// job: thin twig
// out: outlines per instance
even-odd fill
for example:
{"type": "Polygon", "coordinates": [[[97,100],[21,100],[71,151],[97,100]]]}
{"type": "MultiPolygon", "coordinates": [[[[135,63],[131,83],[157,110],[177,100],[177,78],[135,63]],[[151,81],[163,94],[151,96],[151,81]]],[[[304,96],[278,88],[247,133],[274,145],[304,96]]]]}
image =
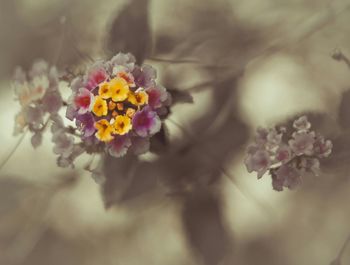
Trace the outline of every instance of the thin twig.
{"type": "Polygon", "coordinates": [[[333,264],[340,264],[341,259],[346,249],[346,248],[350,242],[350,234],[344,243],[340,251],[339,252],[338,256],[336,258],[332,263],[333,264]]]}
{"type": "Polygon", "coordinates": [[[19,146],[22,142],[25,137],[25,136],[28,131],[27,129],[21,136],[16,144],[9,153],[2,161],[0,165],[0,170],[4,167],[9,160],[18,148],[19,146]]]}

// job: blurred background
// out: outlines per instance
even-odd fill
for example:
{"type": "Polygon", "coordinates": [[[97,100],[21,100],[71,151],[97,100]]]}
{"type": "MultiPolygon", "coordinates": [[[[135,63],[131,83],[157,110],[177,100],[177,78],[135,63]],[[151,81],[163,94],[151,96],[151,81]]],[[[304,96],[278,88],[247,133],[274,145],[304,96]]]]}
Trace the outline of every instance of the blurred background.
{"type": "MultiPolygon", "coordinates": [[[[50,0],[0,0],[0,158],[4,159],[20,139],[13,136],[14,117],[20,108],[11,88],[12,73],[17,65],[28,69],[35,59],[42,58],[58,66],[61,71],[79,71],[98,58],[108,58],[120,51],[132,52],[140,61],[157,67],[159,82],[172,91],[176,103],[166,124],[166,130],[153,142],[153,152],[137,158],[130,157],[120,160],[105,159],[106,182],[100,187],[82,167],[89,158],[82,157],[74,170],[57,168],[49,134],[42,145],[34,151],[28,134],[0,173],[0,264],[5,265],[101,265],[137,265],[141,264],[164,265],[229,265],[233,264],[246,265],[260,264],[277,265],[329,265],[337,256],[350,232],[349,190],[350,106],[350,70],[345,61],[332,59],[335,49],[350,56],[350,3],[345,0],[264,0],[123,0],[50,0]],[[245,149],[257,127],[285,123],[304,113],[308,114],[314,127],[335,142],[333,156],[322,164],[323,173],[319,178],[307,178],[298,190],[278,192],[272,190],[270,176],[257,180],[255,174],[248,174],[243,163],[245,149]]],[[[349,248],[342,256],[342,264],[350,264],[349,248]]]]}

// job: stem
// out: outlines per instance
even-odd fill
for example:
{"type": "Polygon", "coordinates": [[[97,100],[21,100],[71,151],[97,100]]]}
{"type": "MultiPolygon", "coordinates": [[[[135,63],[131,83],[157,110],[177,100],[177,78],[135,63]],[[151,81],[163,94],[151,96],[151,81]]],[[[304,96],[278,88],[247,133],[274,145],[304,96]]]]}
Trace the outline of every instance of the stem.
{"type": "Polygon", "coordinates": [[[336,49],[333,53],[332,56],[333,59],[339,61],[343,61],[350,69],[350,61],[347,57],[347,56],[343,54],[341,50],[336,49]]]}
{"type": "Polygon", "coordinates": [[[22,142],[25,137],[26,133],[27,135],[28,130],[26,130],[19,139],[15,146],[13,148],[9,153],[2,161],[0,165],[0,170],[4,167],[9,160],[15,152],[19,146],[22,142]]]}
{"type": "Polygon", "coordinates": [[[346,248],[350,242],[350,234],[344,243],[338,255],[335,260],[336,261],[340,261],[346,249],[346,248]]]}

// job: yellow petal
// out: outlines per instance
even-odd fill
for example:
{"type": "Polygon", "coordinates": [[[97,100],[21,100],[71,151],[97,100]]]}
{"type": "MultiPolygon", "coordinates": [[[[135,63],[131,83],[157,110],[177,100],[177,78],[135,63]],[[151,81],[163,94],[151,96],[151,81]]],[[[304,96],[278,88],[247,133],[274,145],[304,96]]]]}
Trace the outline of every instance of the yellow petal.
{"type": "Polygon", "coordinates": [[[127,133],[131,130],[132,127],[131,120],[130,118],[124,115],[118,115],[117,117],[116,115],[115,121],[113,125],[114,129],[114,132],[119,135],[123,135],[127,133]]]}
{"type": "Polygon", "coordinates": [[[93,106],[92,111],[95,115],[99,117],[107,115],[108,111],[108,109],[107,102],[100,97],[101,96],[97,96],[96,98],[95,96],[95,101],[93,106]]]}
{"type": "Polygon", "coordinates": [[[95,124],[94,125],[97,130],[96,134],[95,134],[97,138],[101,141],[106,142],[113,140],[114,136],[113,138],[112,134],[114,131],[113,127],[111,125],[106,119],[102,119],[102,120],[95,122],[95,124]]]}
{"type": "Polygon", "coordinates": [[[110,81],[110,87],[112,96],[111,96],[113,101],[117,102],[119,101],[123,101],[126,99],[127,99],[129,92],[129,87],[128,83],[122,78],[118,77],[113,79],[110,81]]]}
{"type": "Polygon", "coordinates": [[[140,91],[135,93],[131,92],[129,94],[128,101],[132,104],[137,106],[141,106],[148,103],[148,95],[147,93],[143,91],[140,91]]]}
{"type": "Polygon", "coordinates": [[[99,92],[98,92],[101,97],[101,98],[106,99],[108,99],[112,97],[112,94],[109,83],[107,82],[102,82],[104,83],[100,84],[99,88],[99,92]]]}

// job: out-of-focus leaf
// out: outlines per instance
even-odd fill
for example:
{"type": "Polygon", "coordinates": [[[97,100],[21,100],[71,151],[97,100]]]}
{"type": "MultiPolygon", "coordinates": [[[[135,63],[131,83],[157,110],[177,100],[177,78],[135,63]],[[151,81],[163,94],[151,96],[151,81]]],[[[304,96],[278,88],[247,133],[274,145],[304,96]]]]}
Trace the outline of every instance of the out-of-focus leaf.
{"type": "Polygon", "coordinates": [[[205,191],[199,191],[192,194],[187,197],[184,206],[182,216],[185,230],[188,240],[196,254],[200,256],[205,265],[216,265],[223,259],[229,247],[230,243],[229,237],[224,225],[220,207],[220,200],[213,194],[207,190],[205,191]]]}
{"type": "Polygon", "coordinates": [[[169,146],[169,134],[167,126],[163,123],[160,131],[151,138],[151,143],[150,150],[155,153],[162,153],[166,151],[169,146]]]}
{"type": "Polygon", "coordinates": [[[181,103],[194,103],[192,95],[187,91],[183,91],[175,89],[167,88],[167,90],[170,94],[172,99],[172,103],[174,104],[181,103]]]}
{"type": "Polygon", "coordinates": [[[342,94],[342,98],[339,109],[338,116],[338,121],[340,126],[344,129],[350,129],[350,114],[349,116],[350,110],[350,90],[347,91],[342,94]]]}
{"type": "Polygon", "coordinates": [[[104,199],[105,207],[110,208],[114,204],[128,201],[153,190],[157,184],[157,171],[153,162],[148,162],[140,161],[135,155],[129,154],[122,158],[115,158],[110,156],[106,156],[104,162],[104,167],[105,181],[102,188],[102,194],[104,199]]]}
{"type": "Polygon", "coordinates": [[[136,58],[138,63],[141,64],[149,53],[151,46],[151,42],[150,29],[148,19],[148,12],[149,0],[132,0],[119,12],[117,17],[114,20],[111,25],[107,42],[107,49],[113,54],[120,52],[131,52],[136,58]]]}

